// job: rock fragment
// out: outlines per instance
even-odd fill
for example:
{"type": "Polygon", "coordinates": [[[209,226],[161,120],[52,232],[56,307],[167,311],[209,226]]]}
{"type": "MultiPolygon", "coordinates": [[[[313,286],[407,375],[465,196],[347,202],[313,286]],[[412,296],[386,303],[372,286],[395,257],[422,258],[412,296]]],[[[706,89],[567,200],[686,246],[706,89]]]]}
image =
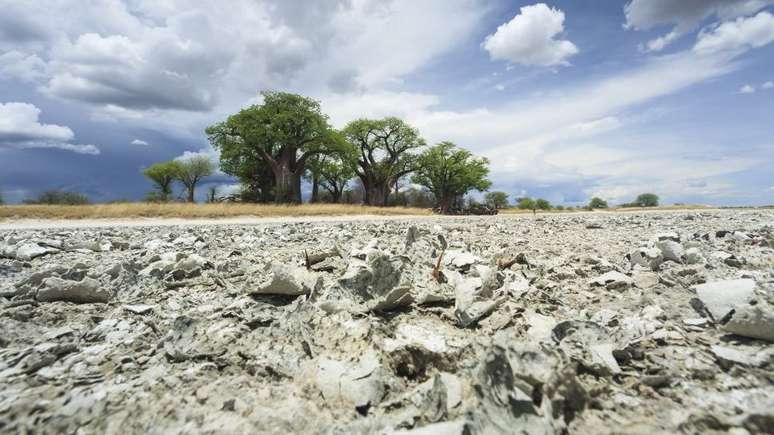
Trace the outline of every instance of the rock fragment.
{"type": "Polygon", "coordinates": [[[302,268],[289,266],[279,263],[273,263],[271,266],[271,278],[268,282],[251,292],[251,294],[260,295],[279,295],[294,296],[307,295],[320,289],[322,285],[322,278],[316,274],[308,271],[302,268]]]}
{"type": "Polygon", "coordinates": [[[728,322],[723,326],[725,330],[737,335],[774,342],[774,310],[771,306],[751,305],[745,305],[743,306],[735,306],[735,311],[728,322]]]}
{"type": "Polygon", "coordinates": [[[37,292],[36,299],[41,302],[64,301],[78,303],[107,303],[112,296],[110,291],[104,288],[100,282],[92,278],[86,277],[80,281],[65,280],[57,277],[51,277],[43,280],[41,289],[37,292]]]}
{"type": "Polygon", "coordinates": [[[734,279],[732,280],[723,280],[711,282],[694,286],[693,288],[696,293],[699,300],[703,306],[710,314],[715,322],[724,323],[733,310],[746,304],[754,298],[755,281],[751,279],[734,279]]]}

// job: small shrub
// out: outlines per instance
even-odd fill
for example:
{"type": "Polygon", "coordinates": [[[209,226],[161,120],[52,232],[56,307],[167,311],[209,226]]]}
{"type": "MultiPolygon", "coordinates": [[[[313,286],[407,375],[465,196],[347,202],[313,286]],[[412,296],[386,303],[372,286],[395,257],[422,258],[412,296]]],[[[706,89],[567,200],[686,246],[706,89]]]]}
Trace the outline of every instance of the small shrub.
{"type": "Polygon", "coordinates": [[[30,199],[30,198],[23,200],[23,203],[28,204],[51,205],[82,205],[89,204],[90,202],[88,197],[80,193],[63,191],[46,191],[41,193],[35,198],[30,199]]]}

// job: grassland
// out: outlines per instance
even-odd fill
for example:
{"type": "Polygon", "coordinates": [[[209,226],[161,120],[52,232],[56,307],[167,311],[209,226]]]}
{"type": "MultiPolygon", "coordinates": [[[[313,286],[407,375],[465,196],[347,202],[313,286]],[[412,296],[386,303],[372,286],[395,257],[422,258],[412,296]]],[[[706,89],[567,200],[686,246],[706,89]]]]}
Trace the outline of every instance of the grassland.
{"type": "Polygon", "coordinates": [[[210,204],[162,203],[119,203],[113,204],[78,205],[71,206],[61,205],[16,205],[0,206],[0,220],[25,219],[110,219],[133,218],[215,218],[238,217],[280,217],[371,215],[429,215],[432,211],[425,209],[397,207],[371,207],[356,205],[332,204],[276,205],[256,204],[236,204],[222,203],[210,204]]]}

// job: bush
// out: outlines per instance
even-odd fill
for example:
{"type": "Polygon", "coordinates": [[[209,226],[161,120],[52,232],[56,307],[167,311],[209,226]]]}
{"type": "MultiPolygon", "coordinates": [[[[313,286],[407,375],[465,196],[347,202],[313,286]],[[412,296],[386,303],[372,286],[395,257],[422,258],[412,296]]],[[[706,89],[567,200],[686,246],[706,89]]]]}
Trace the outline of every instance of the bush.
{"type": "Polygon", "coordinates": [[[588,208],[591,209],[604,209],[608,208],[608,203],[604,200],[598,197],[593,197],[589,203],[588,208]]]}
{"type": "Polygon", "coordinates": [[[656,194],[650,193],[639,194],[635,201],[635,204],[640,207],[654,207],[659,205],[659,198],[656,194]]]}
{"type": "Polygon", "coordinates": [[[504,192],[498,191],[493,192],[489,192],[485,194],[484,199],[485,203],[490,207],[497,209],[501,209],[507,207],[508,203],[508,194],[504,192]]]}
{"type": "Polygon", "coordinates": [[[2,194],[2,192],[0,192],[0,205],[3,205],[4,204],[4,200],[2,194]]]}
{"type": "Polygon", "coordinates": [[[535,201],[530,198],[520,198],[518,199],[517,200],[517,206],[519,209],[526,210],[532,210],[536,208],[535,201]]]}
{"type": "Polygon", "coordinates": [[[88,197],[82,194],[74,192],[58,191],[47,191],[39,194],[36,198],[30,199],[30,198],[23,200],[23,203],[28,204],[57,205],[80,205],[89,204],[89,201],[88,197]]]}
{"type": "Polygon", "coordinates": [[[539,209],[540,210],[550,210],[552,207],[549,201],[544,199],[537,199],[535,202],[535,208],[539,209]]]}

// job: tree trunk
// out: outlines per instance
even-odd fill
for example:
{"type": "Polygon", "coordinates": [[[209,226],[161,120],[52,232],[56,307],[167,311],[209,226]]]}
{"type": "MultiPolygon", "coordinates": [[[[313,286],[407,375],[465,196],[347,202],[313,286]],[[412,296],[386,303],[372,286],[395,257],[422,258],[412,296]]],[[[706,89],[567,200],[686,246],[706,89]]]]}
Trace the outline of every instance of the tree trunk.
{"type": "Polygon", "coordinates": [[[299,173],[294,173],[286,162],[281,162],[276,165],[274,170],[276,183],[275,186],[275,203],[281,204],[284,203],[301,204],[301,193],[300,189],[301,181],[301,177],[299,173]]]}
{"type": "Polygon", "coordinates": [[[310,203],[314,203],[318,202],[319,196],[319,176],[313,174],[312,177],[312,192],[310,200],[310,203]]]}
{"type": "Polygon", "coordinates": [[[439,200],[438,206],[440,210],[441,214],[449,214],[451,210],[454,205],[455,199],[453,196],[442,196],[439,200]]]}
{"type": "Polygon", "coordinates": [[[390,190],[388,186],[384,184],[371,184],[366,190],[367,205],[378,206],[383,207],[387,205],[388,195],[390,190]]]}
{"type": "Polygon", "coordinates": [[[194,195],[195,186],[193,185],[191,185],[188,189],[188,202],[193,203],[195,202],[194,195]]]}

